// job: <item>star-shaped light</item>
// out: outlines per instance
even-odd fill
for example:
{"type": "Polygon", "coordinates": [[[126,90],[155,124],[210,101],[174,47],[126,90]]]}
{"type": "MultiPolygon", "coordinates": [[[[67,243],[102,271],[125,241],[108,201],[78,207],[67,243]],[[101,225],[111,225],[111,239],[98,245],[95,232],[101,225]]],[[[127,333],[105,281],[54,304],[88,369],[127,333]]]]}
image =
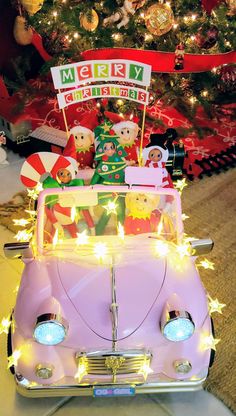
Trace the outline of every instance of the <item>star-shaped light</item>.
{"type": "Polygon", "coordinates": [[[77,237],[76,244],[79,245],[84,245],[88,244],[89,236],[88,237],[87,232],[85,229],[83,232],[79,233],[77,233],[77,237]]]}
{"type": "Polygon", "coordinates": [[[111,214],[112,213],[117,214],[116,210],[117,206],[115,202],[116,201],[113,201],[109,200],[107,204],[108,205],[103,206],[103,208],[107,211],[107,215],[111,214]]]}
{"type": "Polygon", "coordinates": [[[189,216],[183,213],[182,216],[182,220],[184,221],[189,218],[189,216]]]}
{"type": "Polygon", "coordinates": [[[33,217],[37,216],[37,211],[33,210],[25,210],[25,212],[29,214],[29,215],[33,217]]]}
{"type": "Polygon", "coordinates": [[[30,232],[26,230],[21,230],[23,231],[18,231],[18,232],[14,237],[17,241],[22,242],[28,242],[32,237],[32,233],[30,233],[30,232]]]}
{"type": "Polygon", "coordinates": [[[138,374],[141,374],[144,378],[144,380],[146,380],[148,375],[151,373],[153,373],[153,371],[150,366],[150,360],[148,359],[149,360],[145,360],[143,364],[141,366],[138,372],[138,374]]]}
{"type": "Polygon", "coordinates": [[[11,325],[10,315],[6,318],[4,317],[1,322],[0,325],[0,334],[4,333],[7,334],[8,334],[10,325],[11,325]]]}
{"type": "Polygon", "coordinates": [[[166,256],[168,254],[169,250],[169,246],[166,242],[162,241],[156,241],[155,244],[155,249],[156,253],[160,256],[166,256]]]}
{"type": "Polygon", "coordinates": [[[74,377],[76,380],[77,378],[79,383],[82,379],[87,373],[88,369],[88,364],[87,359],[86,357],[82,357],[79,359],[79,363],[77,371],[74,377]]]}
{"type": "Polygon", "coordinates": [[[14,350],[13,354],[12,355],[8,357],[8,364],[7,368],[9,369],[10,367],[14,365],[14,366],[17,365],[18,361],[21,356],[21,354],[22,354],[20,350],[14,350]]]}
{"type": "Polygon", "coordinates": [[[27,189],[27,193],[28,197],[34,200],[36,200],[38,197],[38,193],[36,189],[27,189]]]}
{"type": "Polygon", "coordinates": [[[211,262],[205,258],[206,259],[204,259],[197,264],[197,265],[202,267],[206,269],[209,269],[214,270],[214,264],[215,263],[211,262]]]}
{"type": "Polygon", "coordinates": [[[180,257],[183,258],[185,256],[190,256],[191,252],[191,248],[189,244],[190,243],[187,243],[183,242],[183,243],[176,246],[176,250],[180,257]]]}
{"type": "Polygon", "coordinates": [[[181,179],[180,181],[180,179],[175,182],[174,183],[175,190],[176,188],[181,194],[183,190],[187,185],[186,180],[185,178],[181,179]]]}
{"type": "Polygon", "coordinates": [[[107,250],[107,245],[105,243],[99,242],[94,245],[94,253],[96,257],[100,260],[102,260],[104,258],[107,253],[108,249],[107,250]]]}
{"type": "Polygon", "coordinates": [[[203,336],[202,340],[201,341],[201,346],[203,350],[206,350],[211,349],[216,350],[216,346],[220,341],[220,339],[216,339],[211,335],[209,336],[203,336]]]}
{"type": "Polygon", "coordinates": [[[212,299],[210,295],[208,295],[209,303],[209,313],[212,314],[213,312],[217,312],[221,314],[222,314],[222,310],[226,305],[222,303],[219,302],[218,299],[212,299]]]}
{"type": "Polygon", "coordinates": [[[20,226],[25,227],[28,223],[29,225],[30,221],[26,219],[22,219],[24,218],[20,219],[13,219],[14,225],[16,226],[20,226]]]}

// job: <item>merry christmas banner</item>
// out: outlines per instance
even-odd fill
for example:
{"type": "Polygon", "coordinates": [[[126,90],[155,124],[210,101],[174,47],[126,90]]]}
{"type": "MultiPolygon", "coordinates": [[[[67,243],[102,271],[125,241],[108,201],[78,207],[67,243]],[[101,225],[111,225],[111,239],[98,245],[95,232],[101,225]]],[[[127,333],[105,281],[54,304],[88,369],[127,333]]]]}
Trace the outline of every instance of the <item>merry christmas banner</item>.
{"type": "Polygon", "coordinates": [[[148,104],[148,100],[149,96],[148,92],[143,89],[135,87],[122,86],[114,84],[105,84],[103,85],[96,85],[88,86],[77,89],[71,90],[61,93],[57,94],[58,104],[60,109],[61,109],[72,104],[81,102],[95,98],[104,97],[112,97],[130,100],[142,104],[148,104]]]}
{"type": "Polygon", "coordinates": [[[56,89],[75,88],[83,84],[90,82],[109,81],[109,82],[113,81],[128,82],[143,86],[150,86],[151,70],[151,66],[139,62],[126,60],[121,59],[121,60],[114,59],[114,60],[94,60],[70,64],[51,68],[51,70],[54,86],[56,89]]]}

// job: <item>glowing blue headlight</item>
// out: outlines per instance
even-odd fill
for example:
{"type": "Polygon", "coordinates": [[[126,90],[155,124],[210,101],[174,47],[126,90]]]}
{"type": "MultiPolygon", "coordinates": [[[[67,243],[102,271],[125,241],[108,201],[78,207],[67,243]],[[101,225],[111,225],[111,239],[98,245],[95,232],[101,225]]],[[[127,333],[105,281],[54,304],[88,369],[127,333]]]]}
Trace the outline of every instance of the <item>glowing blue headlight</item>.
{"type": "Polygon", "coordinates": [[[65,339],[67,331],[68,326],[62,318],[52,314],[45,314],[38,317],[36,325],[34,331],[34,337],[37,342],[41,344],[48,345],[53,346],[51,345],[56,345],[60,343],[65,339]]]}
{"type": "Polygon", "coordinates": [[[170,311],[166,320],[166,321],[162,326],[162,330],[163,334],[168,340],[176,342],[181,341],[187,340],[189,338],[193,335],[195,327],[190,314],[188,312],[184,311],[170,311]]]}

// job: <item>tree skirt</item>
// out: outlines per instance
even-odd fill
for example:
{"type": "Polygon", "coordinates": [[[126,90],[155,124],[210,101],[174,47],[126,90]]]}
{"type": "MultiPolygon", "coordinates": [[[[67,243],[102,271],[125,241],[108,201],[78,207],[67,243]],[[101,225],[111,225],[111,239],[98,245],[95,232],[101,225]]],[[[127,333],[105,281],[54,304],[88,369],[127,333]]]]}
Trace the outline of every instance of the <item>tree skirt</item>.
{"type": "MultiPolygon", "coordinates": [[[[236,188],[235,189],[236,171],[232,170],[223,174],[192,183],[184,189],[182,198],[183,212],[191,217],[185,221],[185,230],[187,234],[199,238],[211,237],[215,243],[213,251],[207,258],[215,264],[215,270],[209,270],[201,269],[201,275],[204,286],[213,299],[217,298],[220,302],[226,304],[222,314],[214,313],[213,318],[215,330],[215,337],[222,340],[217,346],[215,361],[204,387],[220,399],[231,409],[236,413],[236,367],[234,363],[236,323],[235,316],[235,309],[236,288],[234,280],[236,266],[235,257],[235,231],[236,227],[235,212],[236,188]]],[[[21,218],[25,208],[28,209],[29,202],[25,193],[19,193],[10,202],[0,206],[0,223],[12,231],[19,231],[12,223],[12,218],[21,218]]]]}

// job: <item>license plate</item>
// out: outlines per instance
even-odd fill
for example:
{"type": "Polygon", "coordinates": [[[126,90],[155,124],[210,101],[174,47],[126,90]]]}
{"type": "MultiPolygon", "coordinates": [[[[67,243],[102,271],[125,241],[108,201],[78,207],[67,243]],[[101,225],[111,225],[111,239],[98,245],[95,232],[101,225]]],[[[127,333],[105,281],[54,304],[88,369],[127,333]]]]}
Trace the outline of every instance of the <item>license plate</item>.
{"type": "Polygon", "coordinates": [[[94,387],[93,390],[93,396],[96,397],[110,397],[129,396],[134,396],[135,394],[135,387],[129,386],[117,386],[115,387],[94,387]]]}

